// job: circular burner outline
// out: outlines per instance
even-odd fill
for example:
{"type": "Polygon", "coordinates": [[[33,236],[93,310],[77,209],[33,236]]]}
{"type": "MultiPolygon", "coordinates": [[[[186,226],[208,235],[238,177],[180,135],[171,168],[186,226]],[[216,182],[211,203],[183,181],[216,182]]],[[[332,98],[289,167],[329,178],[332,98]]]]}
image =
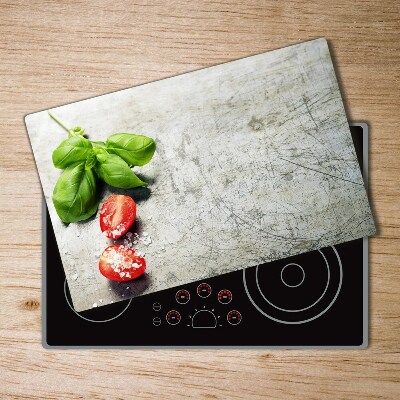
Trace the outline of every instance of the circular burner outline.
{"type": "Polygon", "coordinates": [[[131,303],[133,299],[133,298],[130,299],[128,304],[127,305],[120,313],[113,317],[105,320],[95,320],[87,318],[79,314],[72,306],[69,300],[67,295],[66,288],[67,281],[65,278],[64,287],[64,293],[66,301],[71,310],[78,316],[84,320],[89,321],[87,322],[101,323],[105,323],[114,320],[119,317],[127,310],[131,303]]]}
{"type": "MultiPolygon", "coordinates": [[[[243,269],[243,282],[246,293],[250,301],[257,310],[262,314],[268,318],[277,322],[285,324],[294,325],[306,323],[314,320],[318,318],[329,310],[336,300],[340,292],[342,284],[343,276],[343,272],[341,260],[339,254],[334,246],[330,246],[333,250],[337,258],[339,266],[340,278],[338,287],[335,295],[327,307],[319,313],[312,317],[305,320],[299,321],[286,321],[273,317],[266,313],[255,303],[250,294],[247,286],[246,279],[246,269],[243,269]]],[[[317,250],[321,253],[323,251],[317,250]]]]}
{"type": "Polygon", "coordinates": [[[262,291],[259,284],[258,275],[258,270],[259,266],[256,267],[256,281],[257,287],[261,295],[267,303],[268,303],[275,308],[281,311],[288,312],[299,312],[304,311],[311,308],[317,304],[323,297],[327,291],[329,286],[330,280],[330,274],[329,265],[325,256],[322,252],[323,251],[318,250],[322,255],[325,261],[325,264],[327,268],[328,276],[327,282],[325,288],[323,292],[317,300],[309,306],[301,309],[295,309],[293,310],[281,308],[277,306],[268,300],[262,291]]]}
{"type": "Polygon", "coordinates": [[[286,286],[290,288],[294,288],[299,286],[303,283],[305,278],[305,274],[304,270],[302,266],[296,263],[291,263],[287,264],[282,268],[280,276],[281,276],[281,280],[286,286]],[[289,266],[290,266],[293,265],[298,266],[301,270],[303,274],[302,280],[296,285],[290,285],[285,282],[283,278],[283,271],[289,266]]]}

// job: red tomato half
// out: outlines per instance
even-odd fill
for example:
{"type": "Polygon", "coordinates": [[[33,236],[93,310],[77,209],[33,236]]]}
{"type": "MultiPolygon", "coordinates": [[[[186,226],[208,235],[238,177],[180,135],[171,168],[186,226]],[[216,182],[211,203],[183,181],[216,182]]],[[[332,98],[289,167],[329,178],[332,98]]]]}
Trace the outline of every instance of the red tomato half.
{"type": "Polygon", "coordinates": [[[100,212],[100,227],[102,232],[110,239],[117,239],[125,234],[131,227],[136,217],[136,204],[131,197],[116,194],[109,196],[102,206],[100,212]]]}
{"type": "Polygon", "coordinates": [[[125,281],[129,281],[142,275],[146,269],[146,263],[144,258],[136,255],[133,249],[123,245],[113,245],[106,248],[101,255],[99,263],[99,269],[102,275],[111,280],[120,282],[125,281]]]}

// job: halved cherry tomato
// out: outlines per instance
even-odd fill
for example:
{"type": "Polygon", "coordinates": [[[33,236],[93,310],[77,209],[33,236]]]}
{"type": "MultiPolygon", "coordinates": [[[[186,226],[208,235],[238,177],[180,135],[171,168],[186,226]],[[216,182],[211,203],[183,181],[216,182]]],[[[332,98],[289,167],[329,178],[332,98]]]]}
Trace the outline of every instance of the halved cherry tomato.
{"type": "Polygon", "coordinates": [[[125,234],[131,227],[136,217],[136,202],[130,197],[116,194],[109,196],[102,206],[100,212],[100,227],[102,232],[110,239],[117,239],[125,234]]]}
{"type": "Polygon", "coordinates": [[[106,248],[101,255],[99,263],[99,269],[102,275],[111,280],[120,282],[125,281],[129,281],[142,275],[146,269],[146,263],[144,258],[135,254],[134,250],[124,245],[113,245],[106,248]]]}

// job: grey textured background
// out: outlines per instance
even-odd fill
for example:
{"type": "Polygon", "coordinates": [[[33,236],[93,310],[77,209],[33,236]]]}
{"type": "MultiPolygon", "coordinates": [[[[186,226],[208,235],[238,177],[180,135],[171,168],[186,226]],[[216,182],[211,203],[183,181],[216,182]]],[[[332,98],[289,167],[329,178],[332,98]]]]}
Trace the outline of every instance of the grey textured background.
{"type": "MultiPolygon", "coordinates": [[[[150,184],[148,188],[125,191],[138,202],[138,215],[134,230],[141,235],[147,231],[153,242],[147,246],[141,240],[135,248],[144,252],[148,267],[144,277],[128,283],[116,284],[105,279],[98,271],[98,259],[102,250],[111,243],[101,234],[97,215],[86,222],[65,225],[58,219],[51,201],[52,190],[61,172],[52,166],[51,153],[67,134],[44,111],[26,116],[26,123],[45,196],[56,236],[75,309],[81,311],[99,305],[184,284],[227,272],[373,234],[375,230],[326,41],[319,39],[297,45],[56,108],[52,111],[70,126],[82,125],[92,140],[105,140],[110,133],[127,132],[144,134],[156,138],[157,151],[151,164],[137,170],[150,184]]],[[[112,192],[125,192],[104,187],[103,200],[112,192]]]]}

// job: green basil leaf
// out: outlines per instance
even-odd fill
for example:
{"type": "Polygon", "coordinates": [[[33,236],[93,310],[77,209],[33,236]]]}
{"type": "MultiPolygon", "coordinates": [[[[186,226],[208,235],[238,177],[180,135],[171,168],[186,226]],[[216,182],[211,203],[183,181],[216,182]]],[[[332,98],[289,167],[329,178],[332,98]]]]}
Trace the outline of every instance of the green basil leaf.
{"type": "Polygon", "coordinates": [[[92,146],[91,142],[87,139],[80,136],[72,136],[62,141],[60,145],[54,150],[52,157],[54,166],[57,168],[64,169],[69,166],[78,162],[86,161],[85,160],[92,150],[92,146]]]}
{"type": "Polygon", "coordinates": [[[93,145],[97,145],[98,146],[103,147],[105,146],[105,142],[99,141],[91,141],[93,145]]]}
{"type": "Polygon", "coordinates": [[[96,155],[95,155],[94,151],[91,151],[87,157],[86,160],[85,165],[85,169],[88,170],[92,169],[95,165],[97,161],[96,155]]]}
{"type": "Polygon", "coordinates": [[[118,156],[113,154],[109,154],[106,160],[96,165],[95,169],[98,176],[104,180],[108,184],[114,187],[127,189],[136,187],[141,186],[147,186],[147,183],[139,179],[124,160],[118,156]]]}
{"type": "Polygon", "coordinates": [[[98,202],[96,178],[93,171],[85,169],[85,163],[81,162],[67,167],[58,180],[53,191],[53,203],[60,218],[63,222],[75,222],[85,220],[89,218],[96,213],[98,206],[98,202]]]}
{"type": "Polygon", "coordinates": [[[129,166],[142,166],[148,163],[152,158],[156,148],[155,141],[151,138],[141,135],[125,133],[117,133],[108,137],[106,144],[107,150],[111,153],[115,154],[122,158],[129,166]]]}

